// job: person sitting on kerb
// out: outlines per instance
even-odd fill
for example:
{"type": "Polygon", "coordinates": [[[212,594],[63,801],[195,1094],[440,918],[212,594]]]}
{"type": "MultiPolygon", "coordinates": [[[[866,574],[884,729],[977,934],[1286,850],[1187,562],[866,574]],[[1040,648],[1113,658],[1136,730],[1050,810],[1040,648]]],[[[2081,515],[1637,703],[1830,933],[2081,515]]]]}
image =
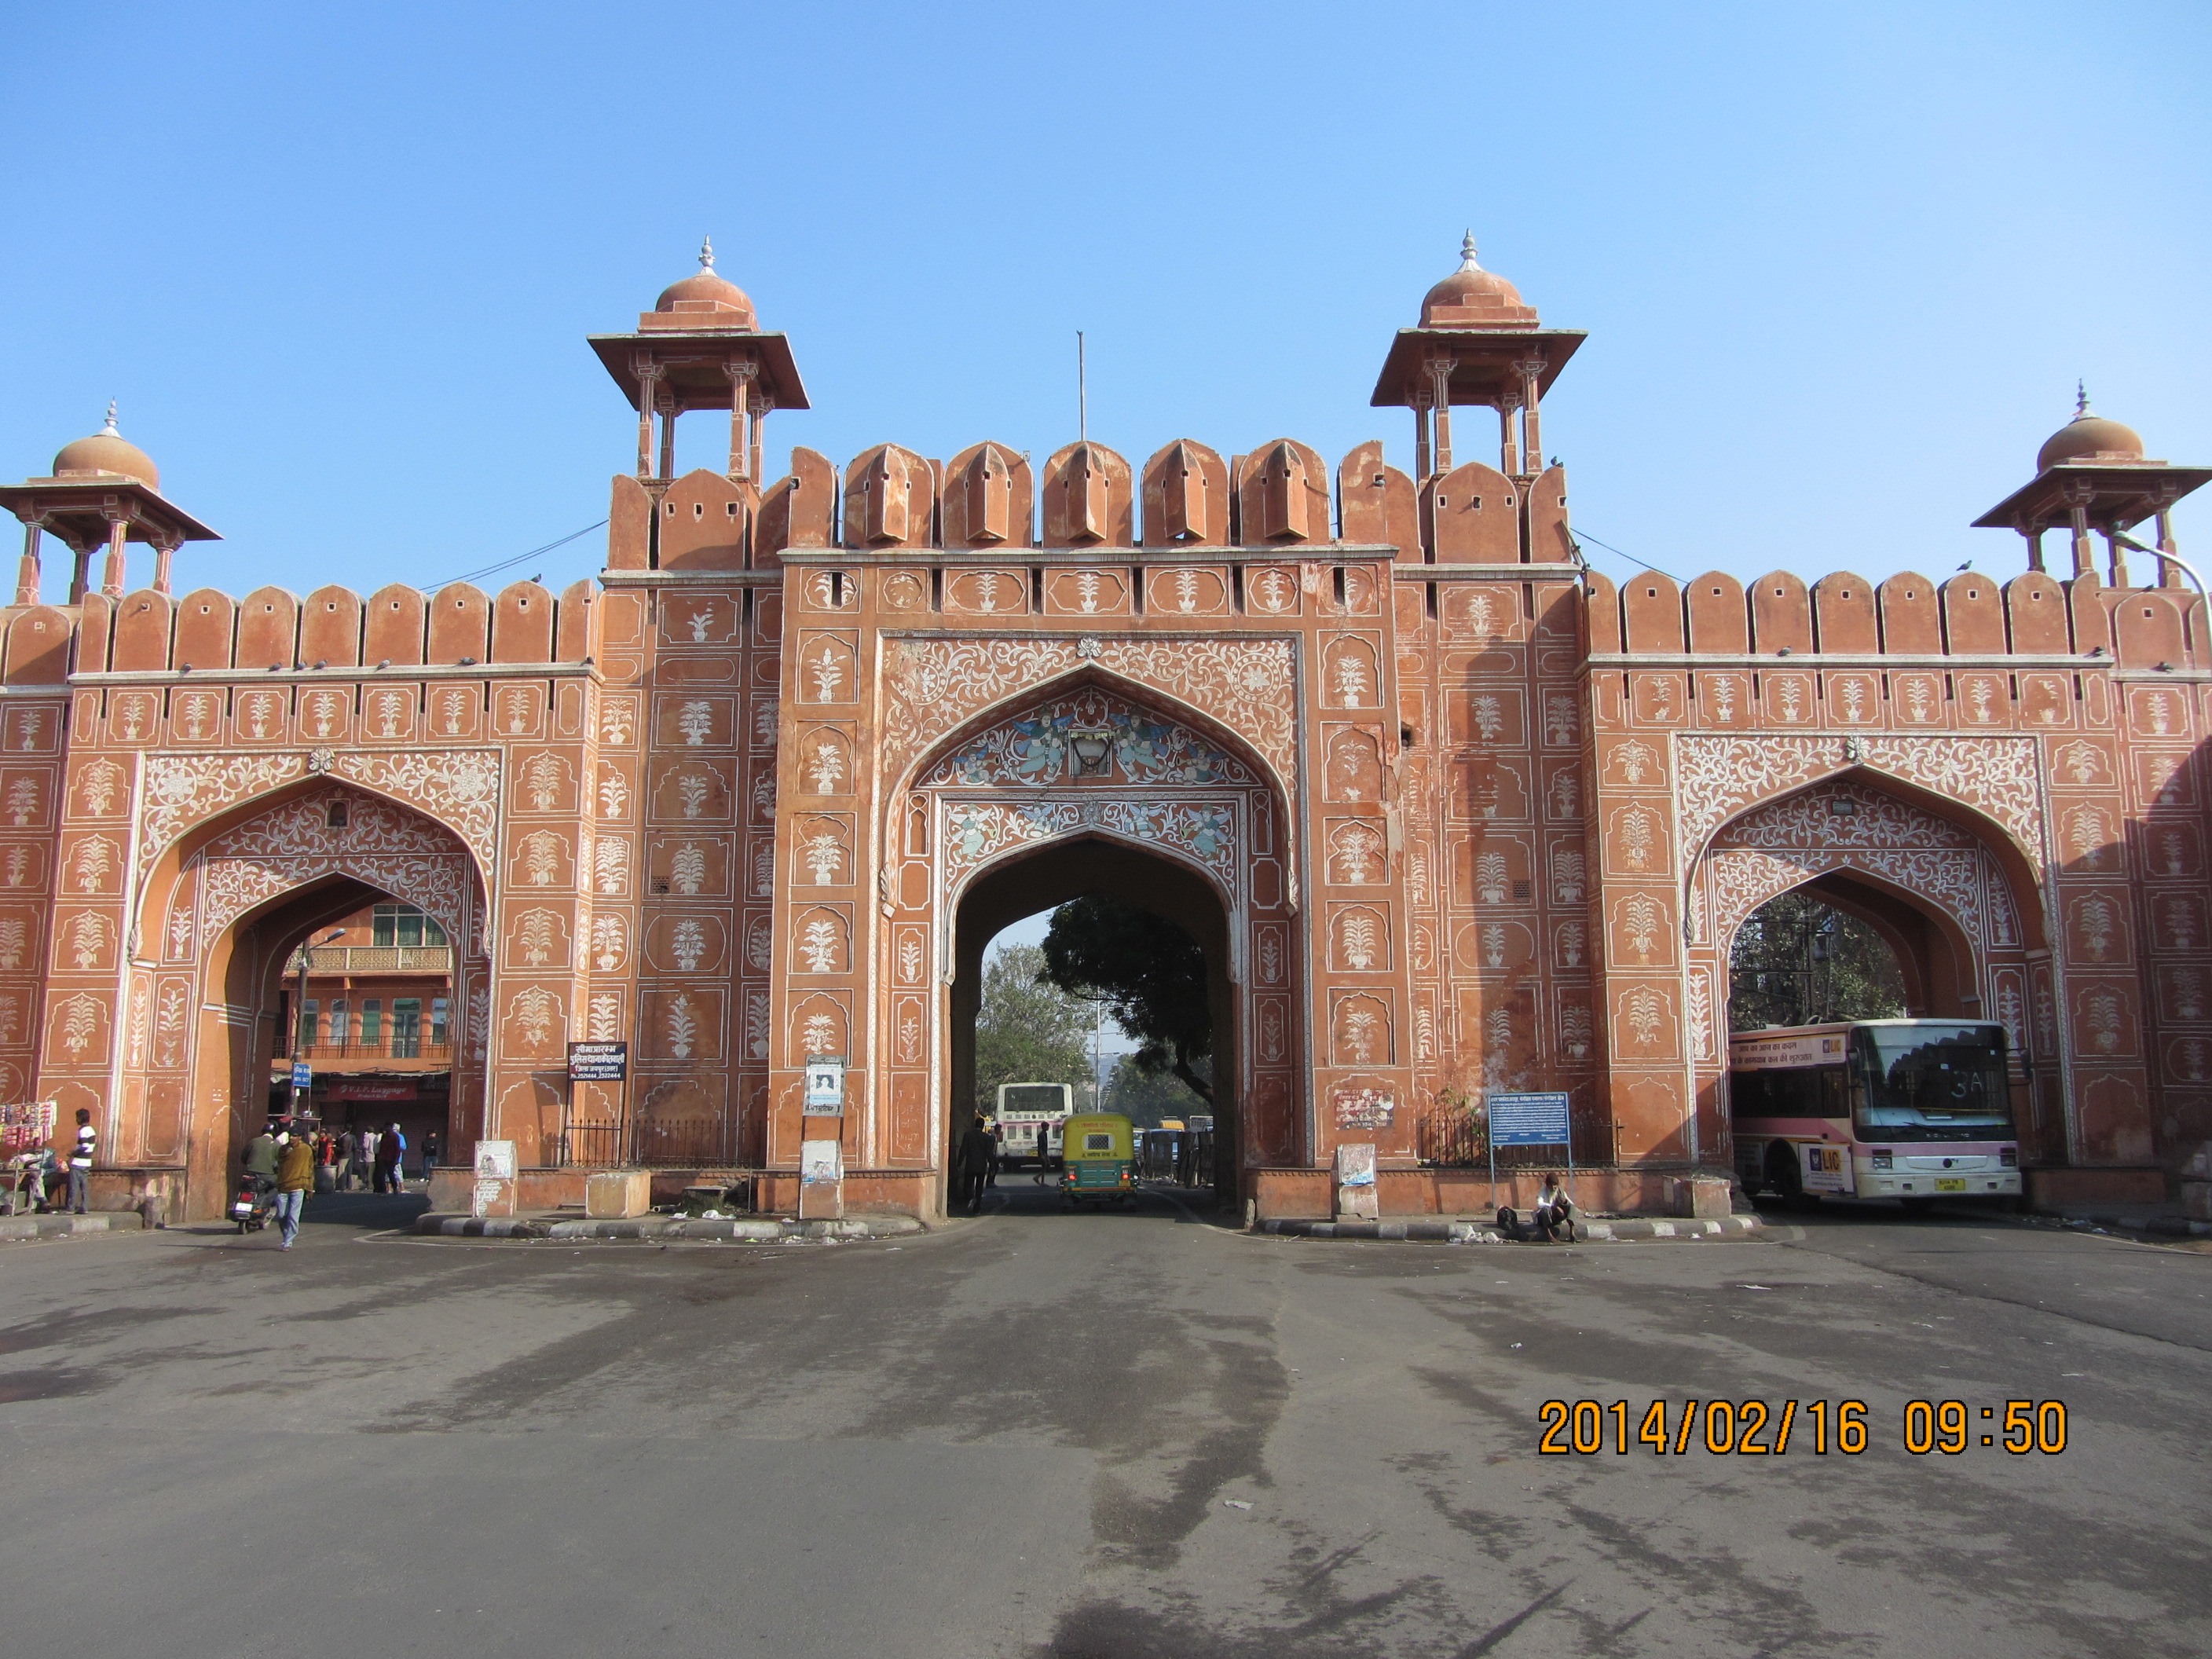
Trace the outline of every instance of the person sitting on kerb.
{"type": "Polygon", "coordinates": [[[1577,1233],[1577,1208],[1564,1188],[1558,1171],[1547,1171],[1529,1222],[1524,1225],[1510,1206],[1501,1206],[1498,1217],[1498,1227],[1510,1237],[1527,1241],[1573,1240],[1577,1233]]]}

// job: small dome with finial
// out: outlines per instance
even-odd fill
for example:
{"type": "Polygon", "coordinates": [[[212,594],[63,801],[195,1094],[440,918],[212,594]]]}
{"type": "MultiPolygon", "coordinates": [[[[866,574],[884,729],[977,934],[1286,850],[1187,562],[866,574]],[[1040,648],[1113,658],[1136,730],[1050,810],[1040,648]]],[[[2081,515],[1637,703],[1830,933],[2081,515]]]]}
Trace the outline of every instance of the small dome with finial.
{"type": "Polygon", "coordinates": [[[2064,463],[2139,462],[2144,459],[2144,446],[2140,435],[2122,423],[2094,415],[2090,408],[2084,384],[2077,381],[2077,410],[2072,420],[2043,444],[2037,457],[2038,473],[2064,463]]]}
{"type": "Polygon", "coordinates": [[[54,458],[52,475],[57,477],[118,476],[133,479],[158,492],[159,470],[141,449],[121,438],[117,428],[117,405],[111,400],[102,431],[66,445],[54,458]]]}
{"type": "Polygon", "coordinates": [[[1461,267],[1430,289],[1422,305],[1420,325],[1425,328],[1485,327],[1534,327],[1539,323],[1536,309],[1526,305],[1510,282],[1479,266],[1474,240],[1470,230],[1463,237],[1461,267]]]}
{"type": "Polygon", "coordinates": [[[757,325],[752,301],[743,291],[714,272],[711,238],[706,238],[699,257],[701,270],[669,286],[660,294],[653,309],[657,313],[696,319],[696,325],[702,328],[756,330],[757,325]]]}

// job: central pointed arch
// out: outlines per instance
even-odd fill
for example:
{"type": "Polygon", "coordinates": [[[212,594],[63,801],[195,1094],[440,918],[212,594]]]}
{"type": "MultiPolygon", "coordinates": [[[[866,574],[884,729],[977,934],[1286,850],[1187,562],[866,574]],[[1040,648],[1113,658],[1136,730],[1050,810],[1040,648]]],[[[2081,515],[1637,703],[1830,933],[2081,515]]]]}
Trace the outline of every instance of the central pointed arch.
{"type": "MultiPolygon", "coordinates": [[[[1303,969],[1296,948],[1297,872],[1291,854],[1291,803],[1261,744],[1152,686],[1080,659],[1071,669],[991,703],[949,727],[902,771],[881,824],[885,908],[927,918],[895,921],[881,933],[883,980],[894,988],[877,1013],[878,1051],[891,1056],[888,1159],[926,1158],[944,1142],[965,1076],[953,1033],[974,1012],[963,1005],[966,954],[981,951],[974,919],[1003,907],[1008,893],[1043,893],[1032,909],[1080,896],[1086,878],[1133,890],[1182,890],[1200,915],[1220,914],[1208,963],[1220,978],[1216,1088],[1235,1124],[1236,1157],[1221,1159],[1232,1192],[1249,1167],[1297,1161],[1312,1139],[1304,1089],[1303,969]]],[[[827,995],[799,1010],[798,1024],[827,1042],[845,1038],[847,1014],[827,995]]]]}

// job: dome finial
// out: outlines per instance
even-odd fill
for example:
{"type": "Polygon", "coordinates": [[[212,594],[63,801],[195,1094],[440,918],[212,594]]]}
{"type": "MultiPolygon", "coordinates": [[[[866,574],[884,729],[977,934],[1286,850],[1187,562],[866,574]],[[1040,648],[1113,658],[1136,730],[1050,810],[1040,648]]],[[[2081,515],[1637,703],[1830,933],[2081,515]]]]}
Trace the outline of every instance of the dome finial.
{"type": "Polygon", "coordinates": [[[112,397],[106,410],[103,432],[105,435],[119,435],[117,422],[118,400],[112,397]]]}
{"type": "Polygon", "coordinates": [[[2086,392],[2085,380],[2077,379],[2077,392],[2076,418],[2086,416],[2090,412],[2090,405],[2086,392]]]}
{"type": "Polygon", "coordinates": [[[702,246],[698,257],[701,266],[706,270],[711,270],[714,262],[714,258],[710,235],[702,237],[702,246]]]}
{"type": "Polygon", "coordinates": [[[1464,270],[1477,270],[1480,269],[1477,257],[1477,246],[1470,228],[1465,230],[1461,250],[1462,264],[1461,269],[1464,270]]]}

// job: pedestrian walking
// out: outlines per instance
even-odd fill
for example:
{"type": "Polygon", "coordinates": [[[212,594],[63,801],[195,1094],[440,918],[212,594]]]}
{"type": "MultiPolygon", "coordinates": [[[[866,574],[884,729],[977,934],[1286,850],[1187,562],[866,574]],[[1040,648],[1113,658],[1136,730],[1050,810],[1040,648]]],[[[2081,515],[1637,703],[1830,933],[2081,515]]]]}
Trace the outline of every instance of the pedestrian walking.
{"type": "Polygon", "coordinates": [[[97,1143],[97,1132],[93,1126],[89,1109],[76,1109],[75,1139],[68,1160],[68,1200],[70,1212],[76,1214],[87,1213],[89,1181],[97,1143]]]}
{"type": "Polygon", "coordinates": [[[358,1166],[372,1190],[381,1190],[375,1185],[380,1134],[373,1127],[362,1131],[359,1140],[358,1166]]]}
{"type": "Polygon", "coordinates": [[[376,1157],[377,1189],[381,1192],[401,1193],[404,1191],[404,1167],[405,1139],[398,1123],[394,1121],[387,1131],[380,1133],[376,1157]]]}
{"type": "Polygon", "coordinates": [[[985,1183],[993,1166],[994,1145],[978,1118],[971,1117],[958,1142],[954,1163],[959,1183],[958,1203],[971,1216],[979,1215],[985,1183]]]}
{"type": "Polygon", "coordinates": [[[299,1230],[306,1196],[314,1182],[313,1146],[305,1133],[287,1133],[278,1136],[281,1150],[276,1182],[276,1216],[282,1231],[281,1249],[290,1249],[299,1230]]]}
{"type": "Polygon", "coordinates": [[[440,1138],[435,1131],[426,1133],[423,1140],[422,1157],[422,1173],[424,1180],[429,1180],[438,1160],[440,1147],[440,1138]]]}

